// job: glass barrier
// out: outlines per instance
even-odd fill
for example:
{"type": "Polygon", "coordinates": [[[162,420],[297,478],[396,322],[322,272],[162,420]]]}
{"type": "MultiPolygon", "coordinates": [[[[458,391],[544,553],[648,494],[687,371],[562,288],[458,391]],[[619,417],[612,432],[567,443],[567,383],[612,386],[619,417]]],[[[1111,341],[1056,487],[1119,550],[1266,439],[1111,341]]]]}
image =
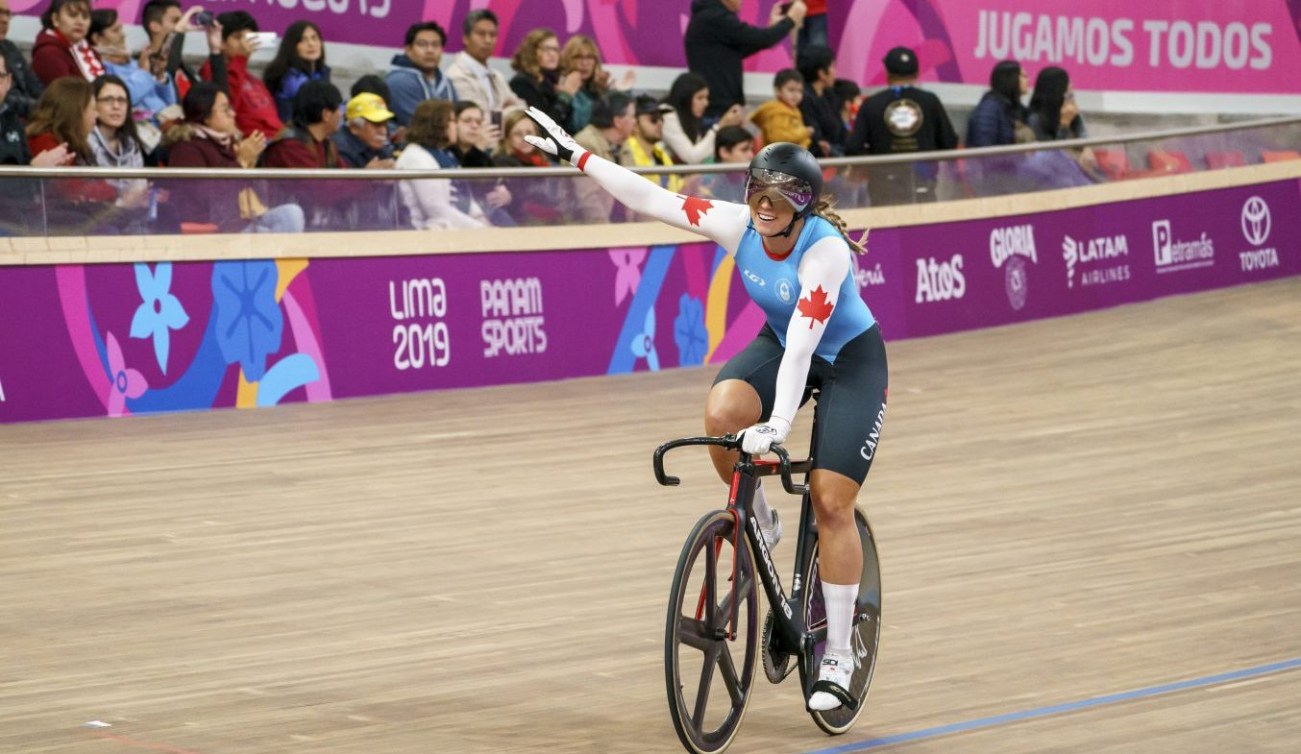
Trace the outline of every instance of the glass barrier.
{"type": "MultiPolygon", "coordinates": [[[[0,236],[56,236],[329,231],[335,232],[438,228],[538,226],[642,220],[572,168],[528,168],[420,172],[406,178],[403,171],[138,170],[5,168],[0,168],[0,236]]],[[[1131,137],[885,157],[845,158],[824,161],[827,191],[835,196],[840,210],[1017,194],[1301,158],[1301,119],[1295,118],[1131,137]]],[[[709,165],[640,170],[648,178],[678,193],[728,201],[742,201],[745,165],[709,165]]]]}

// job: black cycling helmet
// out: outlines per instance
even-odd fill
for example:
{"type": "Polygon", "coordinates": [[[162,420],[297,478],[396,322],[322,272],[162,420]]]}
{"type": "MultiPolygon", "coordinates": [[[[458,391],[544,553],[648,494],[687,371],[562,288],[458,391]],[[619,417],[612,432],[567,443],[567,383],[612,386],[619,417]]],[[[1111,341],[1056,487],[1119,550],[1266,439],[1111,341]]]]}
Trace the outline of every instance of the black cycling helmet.
{"type": "Polygon", "coordinates": [[[795,220],[802,218],[812,213],[821,194],[823,183],[822,170],[814,156],[806,149],[796,144],[787,142],[775,142],[764,147],[752,160],[749,166],[745,195],[747,203],[752,196],[770,188],[774,189],[795,208],[795,220]]]}

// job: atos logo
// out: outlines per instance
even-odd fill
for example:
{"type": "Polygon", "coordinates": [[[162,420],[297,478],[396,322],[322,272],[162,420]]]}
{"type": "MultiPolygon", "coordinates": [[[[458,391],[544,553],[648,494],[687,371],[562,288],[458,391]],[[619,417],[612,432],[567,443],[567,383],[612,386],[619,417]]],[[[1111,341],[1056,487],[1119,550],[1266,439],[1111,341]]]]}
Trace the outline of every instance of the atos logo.
{"type": "Polygon", "coordinates": [[[961,254],[954,254],[949,261],[941,262],[932,257],[916,259],[917,277],[915,297],[916,304],[962,299],[966,290],[966,283],[963,268],[964,260],[961,254]]]}

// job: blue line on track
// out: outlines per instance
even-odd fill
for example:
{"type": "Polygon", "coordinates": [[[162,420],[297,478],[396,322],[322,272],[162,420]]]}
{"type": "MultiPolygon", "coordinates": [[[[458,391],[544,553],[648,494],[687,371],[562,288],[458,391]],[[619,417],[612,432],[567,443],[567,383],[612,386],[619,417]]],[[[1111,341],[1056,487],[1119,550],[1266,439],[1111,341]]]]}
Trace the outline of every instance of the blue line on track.
{"type": "Polygon", "coordinates": [[[879,748],[896,744],[949,735],[1016,722],[1072,712],[1085,709],[1205,687],[1301,668],[1301,657],[1274,663],[1192,679],[1075,701],[918,730],[810,752],[808,754],[843,754],[879,748]]]}

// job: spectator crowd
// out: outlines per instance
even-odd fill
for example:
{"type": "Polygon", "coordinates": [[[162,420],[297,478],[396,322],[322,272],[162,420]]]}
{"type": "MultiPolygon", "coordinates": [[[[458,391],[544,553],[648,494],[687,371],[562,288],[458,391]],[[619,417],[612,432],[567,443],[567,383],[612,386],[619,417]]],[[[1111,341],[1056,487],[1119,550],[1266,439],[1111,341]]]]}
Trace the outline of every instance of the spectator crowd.
{"type": "MultiPolygon", "coordinates": [[[[534,106],[566,126],[586,150],[630,167],[747,162],[761,144],[789,140],[822,157],[955,150],[961,142],[940,99],[917,84],[922,62],[906,47],[891,49],[882,62],[887,86],[867,96],[858,83],[838,77],[824,1],[804,0],[774,4],[766,26],[749,25],[737,15],[741,0],[693,0],[683,42],[688,66],[661,97],[637,90],[634,72],[613,79],[593,38],[578,33],[563,39],[550,29],[532,29],[508,57],[499,48],[499,21],[490,9],[471,10],[460,27],[460,52],[445,56],[449,31],[431,20],[407,28],[387,70],[360,76],[345,96],[332,80],[327,40],[312,21],[296,21],[280,35],[262,31],[254,14],[242,9],[216,14],[172,0],[145,1],[138,22],[148,36],[143,48],[131,50],[117,10],[94,8],[91,0],[48,0],[28,56],[9,38],[10,0],[0,0],[0,165],[221,168],[249,171],[247,180],[60,179],[42,192],[30,181],[6,180],[0,193],[1,233],[16,232],[42,201],[50,232],[132,233],[152,228],[167,232],[295,232],[308,229],[469,228],[629,219],[595,183],[548,177],[499,181],[470,180],[474,169],[551,167],[553,163],[524,138],[537,132],[523,109],[534,106]],[[795,64],[774,74],[771,99],[749,107],[741,84],[744,58],[791,41],[795,64]],[[262,167],[375,171],[374,181],[335,181],[327,192],[307,181],[256,180],[262,167]],[[207,57],[188,61],[182,53],[186,37],[202,37],[207,57]],[[395,180],[401,170],[448,171],[447,179],[395,180]],[[259,75],[248,64],[255,51],[275,45],[274,56],[259,75]],[[510,78],[489,63],[494,57],[510,59],[510,78]]],[[[1032,94],[1027,73],[1013,60],[995,65],[989,88],[970,118],[964,143],[970,147],[1083,137],[1085,130],[1066,71],[1051,66],[1040,71],[1032,94]]],[[[871,205],[934,200],[935,172],[920,162],[874,168],[864,175],[871,205]]],[[[730,172],[685,177],[668,173],[646,176],[668,189],[741,202],[744,176],[730,172]]],[[[1087,172],[1091,157],[1084,152],[1077,161],[1087,172]]]]}

